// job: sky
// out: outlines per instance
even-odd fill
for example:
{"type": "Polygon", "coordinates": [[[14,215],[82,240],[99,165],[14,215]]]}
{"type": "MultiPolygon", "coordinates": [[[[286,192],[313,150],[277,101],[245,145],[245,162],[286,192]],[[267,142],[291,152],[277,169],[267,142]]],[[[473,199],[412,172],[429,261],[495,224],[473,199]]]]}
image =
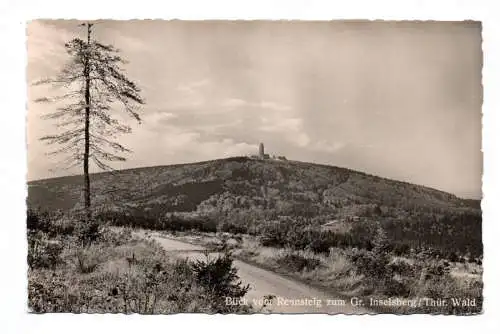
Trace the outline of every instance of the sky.
{"type": "MultiPolygon", "coordinates": [[[[468,198],[481,198],[482,157],[481,146],[482,64],[481,25],[473,22],[391,22],[347,21],[316,22],[282,21],[137,21],[99,21],[94,27],[94,38],[105,44],[113,44],[129,62],[124,66],[127,76],[138,84],[146,101],[140,112],[142,121],[139,125],[119,108],[112,110],[131,126],[134,132],[121,136],[118,140],[133,151],[126,162],[113,165],[117,169],[201,161],[232,156],[257,154],[259,142],[264,142],[267,153],[285,156],[289,159],[341,166],[385,177],[428,186],[468,198]]],[[[27,29],[28,64],[27,69],[28,91],[27,114],[28,180],[82,173],[77,169],[63,169],[58,158],[45,154],[53,149],[39,140],[42,136],[58,132],[51,121],[41,119],[42,115],[50,112],[55,106],[34,103],[34,99],[59,93],[54,87],[29,85],[34,81],[56,75],[68,59],[63,43],[75,37],[86,37],[79,21],[31,21],[27,29]]]]}

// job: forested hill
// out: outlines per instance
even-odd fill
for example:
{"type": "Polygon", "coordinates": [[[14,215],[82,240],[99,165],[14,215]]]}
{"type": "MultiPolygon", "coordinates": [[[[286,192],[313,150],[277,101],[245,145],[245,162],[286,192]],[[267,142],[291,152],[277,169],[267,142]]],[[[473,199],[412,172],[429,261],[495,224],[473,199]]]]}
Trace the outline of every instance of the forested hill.
{"type": "MultiPolygon", "coordinates": [[[[369,214],[378,214],[380,210],[394,213],[411,211],[441,213],[452,211],[463,212],[480,210],[480,201],[461,199],[451,194],[426,187],[379,177],[343,168],[295,161],[257,160],[244,157],[224,159],[180,165],[160,166],[125,170],[112,173],[99,173],[91,176],[94,202],[100,207],[114,208],[125,207],[133,207],[156,211],[193,211],[213,207],[224,209],[244,208],[263,208],[273,210],[284,215],[302,210],[304,214],[321,214],[362,216],[375,207],[376,211],[369,214]]],[[[30,206],[41,207],[48,209],[70,209],[79,205],[83,180],[82,176],[72,176],[29,182],[28,199],[30,206]]]]}
{"type": "MultiPolygon", "coordinates": [[[[434,249],[442,256],[454,258],[468,254],[476,257],[482,255],[482,219],[479,201],[461,199],[451,194],[426,187],[387,179],[343,168],[295,161],[255,160],[244,156],[196,163],[125,170],[113,173],[99,173],[91,176],[92,198],[94,211],[100,218],[121,225],[160,229],[196,229],[206,231],[222,231],[259,234],[269,228],[287,242],[310,228],[329,231],[340,237],[330,244],[351,247],[364,247],[372,241],[375,226],[382,226],[392,246],[407,252],[411,249],[434,249]]],[[[66,212],[81,209],[83,176],[74,176],[29,182],[28,207],[47,211],[62,210],[66,212]]]]}

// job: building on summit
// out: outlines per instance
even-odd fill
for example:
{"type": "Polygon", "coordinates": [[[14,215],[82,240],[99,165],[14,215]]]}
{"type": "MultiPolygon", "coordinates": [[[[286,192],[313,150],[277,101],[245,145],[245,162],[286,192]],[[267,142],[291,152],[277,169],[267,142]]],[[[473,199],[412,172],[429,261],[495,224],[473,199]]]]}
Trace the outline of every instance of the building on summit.
{"type": "Polygon", "coordinates": [[[279,160],[286,161],[287,160],[285,156],[278,156],[272,155],[265,153],[264,145],[265,144],[261,143],[259,145],[259,150],[258,155],[252,155],[251,158],[255,159],[264,160],[268,160],[270,159],[275,160],[279,160]]]}

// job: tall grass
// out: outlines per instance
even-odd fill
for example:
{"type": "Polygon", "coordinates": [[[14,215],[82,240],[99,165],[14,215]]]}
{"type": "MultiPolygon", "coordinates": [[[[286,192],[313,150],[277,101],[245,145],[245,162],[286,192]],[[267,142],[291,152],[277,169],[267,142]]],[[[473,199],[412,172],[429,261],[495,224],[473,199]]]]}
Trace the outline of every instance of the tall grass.
{"type": "Polygon", "coordinates": [[[252,310],[245,306],[227,306],[223,297],[243,297],[249,289],[239,283],[236,271],[229,256],[214,260],[197,262],[179,261],[169,257],[162,247],[154,241],[135,239],[129,230],[115,231],[108,228],[99,228],[98,237],[90,244],[82,244],[76,229],[73,234],[56,235],[57,241],[50,237],[51,223],[30,226],[28,260],[30,264],[28,275],[28,305],[33,312],[41,313],[52,312],[97,313],[108,312],[156,314],[187,312],[221,313],[248,312],[252,310]],[[47,232],[32,230],[37,227],[47,232]]]}

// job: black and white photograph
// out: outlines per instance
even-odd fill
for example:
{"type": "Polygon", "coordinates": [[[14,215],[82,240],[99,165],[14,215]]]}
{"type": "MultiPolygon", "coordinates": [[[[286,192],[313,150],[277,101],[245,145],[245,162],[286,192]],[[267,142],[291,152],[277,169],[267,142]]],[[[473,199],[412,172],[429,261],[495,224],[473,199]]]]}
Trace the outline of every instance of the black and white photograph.
{"type": "Polygon", "coordinates": [[[27,303],[30,313],[209,314],[401,314],[479,315],[483,312],[482,139],[483,68],[482,25],[479,21],[257,20],[38,20],[26,23],[27,73],[27,200],[27,303]]]}

